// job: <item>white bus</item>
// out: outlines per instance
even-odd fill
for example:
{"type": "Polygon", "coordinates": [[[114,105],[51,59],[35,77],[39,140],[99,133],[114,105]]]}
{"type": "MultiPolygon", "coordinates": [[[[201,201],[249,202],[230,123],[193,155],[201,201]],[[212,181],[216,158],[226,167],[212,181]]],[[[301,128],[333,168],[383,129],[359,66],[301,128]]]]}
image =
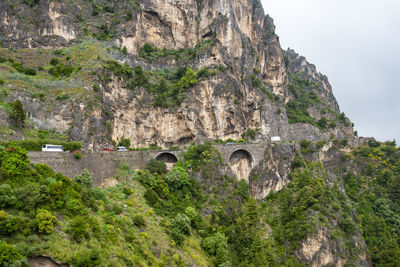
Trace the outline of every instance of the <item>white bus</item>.
{"type": "Polygon", "coordinates": [[[64,150],[62,145],[45,144],[43,145],[42,146],[42,151],[51,152],[63,152],[64,150]]]}

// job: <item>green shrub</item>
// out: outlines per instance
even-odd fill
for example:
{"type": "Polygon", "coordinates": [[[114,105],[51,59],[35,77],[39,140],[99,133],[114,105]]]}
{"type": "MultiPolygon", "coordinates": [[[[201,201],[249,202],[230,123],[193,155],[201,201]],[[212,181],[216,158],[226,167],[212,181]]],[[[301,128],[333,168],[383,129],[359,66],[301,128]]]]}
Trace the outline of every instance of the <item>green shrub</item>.
{"type": "Polygon", "coordinates": [[[18,71],[18,72],[23,73],[27,75],[33,76],[36,75],[36,70],[35,70],[31,68],[25,68],[22,63],[18,63],[16,62],[12,64],[13,68],[18,71]]]}
{"type": "Polygon", "coordinates": [[[171,220],[171,227],[172,225],[171,236],[172,238],[178,245],[182,243],[185,238],[185,236],[190,234],[191,230],[191,223],[189,218],[184,214],[177,214],[174,219],[171,220]]]}
{"type": "MultiPolygon", "coordinates": [[[[126,64],[124,64],[122,65],[115,61],[109,60],[110,61],[106,61],[106,65],[103,67],[107,70],[113,73],[114,75],[119,76],[124,76],[128,78],[132,77],[133,76],[133,72],[131,68],[126,64]]],[[[139,66],[138,66],[138,67],[142,68],[139,66]]]]}
{"type": "Polygon", "coordinates": [[[117,215],[121,214],[123,211],[122,206],[118,203],[112,202],[114,203],[106,203],[105,208],[105,210],[113,213],[117,215]]]}
{"type": "Polygon", "coordinates": [[[2,240],[0,240],[0,266],[9,266],[9,264],[11,264],[15,263],[16,260],[23,258],[23,256],[21,255],[16,247],[10,244],[9,244],[2,240]]]}
{"type": "Polygon", "coordinates": [[[151,173],[165,174],[167,171],[167,167],[165,163],[165,162],[154,159],[150,159],[146,167],[150,172],[151,173]]]}
{"type": "Polygon", "coordinates": [[[230,266],[228,259],[229,255],[229,253],[226,247],[220,246],[219,246],[216,251],[216,255],[215,262],[216,266],[222,267],[225,266],[230,266]]]}
{"type": "Polygon", "coordinates": [[[122,137],[118,144],[118,146],[122,146],[128,148],[131,146],[131,142],[129,138],[126,138],[122,137]]]}
{"type": "Polygon", "coordinates": [[[74,215],[77,214],[81,213],[84,209],[84,206],[82,202],[79,198],[71,198],[66,202],[65,207],[69,212],[69,213],[74,215]]]}
{"type": "Polygon", "coordinates": [[[342,112],[338,117],[338,121],[341,123],[346,123],[346,118],[344,113],[342,112]]]}
{"type": "Polygon", "coordinates": [[[0,218],[0,235],[9,236],[10,236],[16,233],[28,230],[29,226],[29,221],[23,217],[17,216],[8,215],[6,218],[0,218]]]}
{"type": "Polygon", "coordinates": [[[139,57],[146,58],[144,59],[151,60],[152,54],[152,53],[157,51],[158,49],[154,47],[147,43],[146,42],[140,50],[139,53],[139,57]]]}
{"type": "Polygon", "coordinates": [[[0,206],[1,208],[5,208],[13,206],[16,203],[17,199],[13,190],[9,184],[8,184],[5,183],[0,185],[0,206]]]}
{"type": "Polygon", "coordinates": [[[59,62],[57,58],[52,58],[50,61],[50,65],[56,66],[59,62]]]}
{"type": "Polygon", "coordinates": [[[92,175],[90,173],[86,168],[83,173],[78,175],[75,175],[74,177],[74,181],[75,181],[83,187],[87,189],[89,189],[92,187],[93,183],[92,175]]]}
{"type": "Polygon", "coordinates": [[[78,141],[73,141],[69,142],[62,142],[59,144],[63,145],[64,149],[64,150],[68,151],[72,151],[79,150],[82,148],[82,143],[78,141]]]}
{"type": "Polygon", "coordinates": [[[185,161],[188,166],[192,167],[195,171],[199,170],[200,166],[206,164],[211,161],[215,161],[222,162],[222,160],[221,156],[218,151],[209,144],[207,143],[208,144],[203,144],[195,146],[190,146],[187,151],[184,155],[185,161]]]}
{"type": "Polygon", "coordinates": [[[65,65],[61,63],[58,63],[57,65],[50,67],[48,72],[52,75],[57,78],[60,77],[68,77],[75,71],[75,67],[71,65],[65,65]]]}
{"type": "Polygon", "coordinates": [[[26,117],[25,110],[24,110],[22,102],[19,100],[15,100],[17,101],[11,102],[11,107],[12,111],[9,113],[9,117],[11,118],[15,126],[19,128],[24,126],[24,122],[26,117]]]}
{"type": "Polygon", "coordinates": [[[70,98],[70,95],[67,93],[65,93],[61,95],[56,97],[56,100],[62,101],[66,100],[70,98]]]}
{"type": "Polygon", "coordinates": [[[142,228],[146,226],[146,223],[142,215],[141,214],[137,214],[139,215],[135,215],[132,219],[132,222],[138,227],[142,228]]]}
{"type": "Polygon", "coordinates": [[[26,150],[22,149],[14,144],[9,145],[4,151],[0,152],[0,170],[2,175],[0,177],[4,179],[11,178],[15,182],[20,182],[19,179],[23,179],[27,172],[29,168],[29,159],[27,158],[27,154],[26,150]]]}
{"type": "Polygon", "coordinates": [[[122,53],[125,55],[129,54],[128,53],[126,46],[125,45],[122,49],[122,53]]]}
{"type": "Polygon", "coordinates": [[[157,181],[155,177],[147,170],[143,171],[139,170],[137,173],[138,180],[144,185],[148,187],[155,187],[157,183],[157,181]]]}
{"type": "Polygon", "coordinates": [[[324,117],[320,119],[317,123],[317,125],[318,125],[320,129],[326,129],[327,125],[327,119],[324,117]]]}
{"type": "Polygon", "coordinates": [[[241,138],[248,139],[255,139],[256,135],[260,132],[260,129],[258,128],[254,129],[250,128],[248,129],[244,132],[243,132],[241,136],[243,137],[241,138]]]}
{"type": "Polygon", "coordinates": [[[177,245],[179,245],[183,242],[186,237],[184,233],[183,233],[177,228],[172,228],[171,233],[171,238],[175,241],[177,245]]]}
{"type": "Polygon", "coordinates": [[[169,173],[165,176],[165,180],[171,190],[185,190],[183,189],[191,186],[191,185],[188,174],[184,168],[178,166],[174,166],[169,173]]]}
{"type": "Polygon", "coordinates": [[[348,145],[348,139],[344,138],[346,139],[344,139],[341,141],[341,145],[345,147],[346,146],[348,145]]]}
{"type": "Polygon", "coordinates": [[[93,87],[92,87],[95,92],[99,92],[100,91],[100,87],[96,84],[93,84],[93,87]]]}
{"type": "Polygon", "coordinates": [[[376,148],[381,146],[381,143],[377,141],[373,138],[368,141],[368,145],[371,147],[376,148]]]}
{"type": "Polygon", "coordinates": [[[4,85],[5,81],[4,83],[4,80],[0,79],[0,86],[4,85]]]}
{"type": "Polygon", "coordinates": [[[74,157],[79,160],[81,159],[82,155],[82,153],[80,152],[76,152],[75,154],[74,152],[74,157]]]}
{"type": "Polygon", "coordinates": [[[301,140],[300,143],[300,145],[302,149],[306,149],[310,147],[311,143],[310,141],[306,140],[301,140]]]}
{"type": "Polygon", "coordinates": [[[81,216],[75,216],[70,222],[67,228],[67,232],[71,235],[74,240],[79,242],[89,237],[88,224],[88,222],[86,218],[81,216]]]}
{"type": "Polygon", "coordinates": [[[146,200],[150,206],[154,206],[158,203],[159,199],[157,193],[153,191],[153,190],[149,188],[150,189],[147,189],[144,195],[144,196],[146,200]]]}
{"type": "Polygon", "coordinates": [[[78,248],[80,249],[75,250],[72,258],[71,261],[72,266],[82,267],[93,266],[100,266],[103,261],[102,262],[101,256],[101,252],[98,246],[93,247],[89,248],[83,247],[78,248]]]}
{"type": "Polygon", "coordinates": [[[49,234],[52,232],[57,221],[56,217],[50,212],[47,210],[43,209],[39,209],[36,214],[35,218],[35,222],[37,229],[39,233],[49,234]]]}
{"type": "Polygon", "coordinates": [[[197,72],[197,76],[199,79],[204,77],[207,78],[205,77],[210,77],[214,76],[218,73],[217,71],[212,69],[208,67],[205,67],[203,68],[199,71],[197,72]]]}
{"type": "Polygon", "coordinates": [[[179,231],[186,235],[189,235],[191,232],[190,220],[188,216],[184,214],[177,214],[174,219],[171,220],[171,224],[172,228],[180,229],[179,230],[179,231]]]}
{"type": "Polygon", "coordinates": [[[40,2],[40,0],[22,0],[22,4],[23,3],[31,7],[32,7],[39,4],[40,2]]]}
{"type": "Polygon", "coordinates": [[[262,83],[257,77],[255,74],[251,74],[250,76],[250,80],[253,87],[255,88],[259,88],[261,87],[262,83]]]}
{"type": "Polygon", "coordinates": [[[243,179],[241,179],[237,184],[237,191],[238,195],[245,199],[245,200],[249,198],[248,186],[247,182],[243,179]]]}
{"type": "Polygon", "coordinates": [[[346,233],[353,233],[355,230],[355,226],[353,221],[348,217],[344,217],[338,222],[340,229],[341,229],[346,233]]]}
{"type": "Polygon", "coordinates": [[[216,232],[211,236],[208,237],[203,240],[202,245],[203,248],[208,254],[212,255],[216,255],[218,247],[219,248],[220,247],[227,248],[227,243],[228,239],[224,234],[220,232],[216,232]]]}

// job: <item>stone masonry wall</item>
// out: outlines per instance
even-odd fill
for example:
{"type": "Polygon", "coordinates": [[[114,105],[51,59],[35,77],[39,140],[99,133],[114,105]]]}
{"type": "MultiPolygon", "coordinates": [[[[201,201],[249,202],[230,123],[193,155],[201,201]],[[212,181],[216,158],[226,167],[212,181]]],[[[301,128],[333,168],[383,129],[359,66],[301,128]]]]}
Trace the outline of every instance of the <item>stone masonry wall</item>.
{"type": "MultiPolygon", "coordinates": [[[[30,159],[32,163],[41,163],[46,164],[53,168],[56,172],[59,172],[66,176],[71,178],[76,175],[82,173],[86,169],[92,174],[94,185],[98,186],[106,179],[114,176],[116,170],[121,162],[125,162],[135,169],[143,169],[151,158],[155,158],[164,153],[169,153],[175,155],[177,159],[183,159],[184,150],[177,151],[163,150],[148,150],[150,151],[106,152],[96,152],[82,153],[81,159],[76,159],[73,153],[57,152],[50,152],[32,151],[28,153],[30,159]]],[[[252,169],[264,158],[266,146],[265,144],[236,144],[234,145],[216,145],[215,147],[220,153],[225,163],[229,164],[230,157],[235,151],[242,150],[246,150],[252,157],[252,169]]]]}

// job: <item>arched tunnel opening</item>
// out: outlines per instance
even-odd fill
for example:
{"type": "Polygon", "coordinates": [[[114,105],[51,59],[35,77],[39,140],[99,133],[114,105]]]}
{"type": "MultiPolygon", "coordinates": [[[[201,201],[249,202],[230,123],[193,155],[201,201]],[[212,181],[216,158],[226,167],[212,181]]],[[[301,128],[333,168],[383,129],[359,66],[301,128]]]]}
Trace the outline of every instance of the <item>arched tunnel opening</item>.
{"type": "Polygon", "coordinates": [[[238,150],[234,151],[231,155],[229,159],[230,165],[232,170],[236,176],[238,180],[244,179],[247,183],[253,166],[253,157],[248,151],[241,149],[238,150]]]}
{"type": "Polygon", "coordinates": [[[178,158],[173,154],[168,152],[164,152],[159,154],[158,154],[155,159],[161,161],[165,162],[167,169],[171,169],[174,165],[175,166],[178,160],[178,158]]]}

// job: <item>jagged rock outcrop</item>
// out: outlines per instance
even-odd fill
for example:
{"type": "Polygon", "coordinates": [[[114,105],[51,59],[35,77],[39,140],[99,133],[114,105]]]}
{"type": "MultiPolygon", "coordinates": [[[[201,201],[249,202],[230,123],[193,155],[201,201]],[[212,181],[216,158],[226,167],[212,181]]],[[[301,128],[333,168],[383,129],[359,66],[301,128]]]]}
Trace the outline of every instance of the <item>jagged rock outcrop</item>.
{"type": "Polygon", "coordinates": [[[286,106],[293,97],[288,89],[292,81],[291,73],[299,73],[302,78],[315,82],[317,86],[313,90],[325,108],[333,112],[321,111],[314,107],[307,109],[310,116],[315,122],[324,117],[333,121],[339,109],[327,79],[316,72],[316,68],[290,50],[286,53],[281,49],[272,19],[266,15],[258,1],[249,0],[160,1],[153,0],[139,1],[135,4],[118,1],[113,4],[103,3],[102,10],[94,3],[78,1],[73,5],[64,2],[41,0],[31,7],[2,1],[0,12],[4,22],[0,27],[0,38],[4,47],[18,48],[23,47],[33,48],[38,47],[54,48],[72,45],[90,31],[94,37],[110,39],[109,44],[122,48],[126,46],[127,56],[113,54],[114,58],[131,66],[140,65],[146,70],[176,69],[184,64],[196,70],[217,65],[226,70],[211,77],[203,79],[185,92],[183,101],[178,107],[170,108],[155,107],[145,100],[150,97],[144,88],[139,88],[133,93],[126,89],[126,82],[113,76],[112,81],[103,83],[101,92],[92,96],[101,99],[100,106],[89,109],[88,104],[78,97],[74,98],[73,103],[57,107],[37,108],[17,92],[12,99],[22,98],[28,109],[30,117],[37,127],[50,126],[62,132],[67,129],[72,139],[84,141],[86,149],[96,150],[111,144],[112,140],[119,141],[122,137],[129,138],[135,148],[154,144],[165,147],[215,139],[240,139],[242,134],[249,129],[258,129],[254,141],[268,140],[272,136],[280,136],[284,140],[310,140],[329,139],[332,134],[340,138],[352,136],[352,126],[336,125],[324,130],[316,124],[304,123],[295,123],[288,117],[286,106]],[[140,49],[147,43],[158,49],[176,50],[190,49],[212,39],[216,43],[188,60],[182,61],[171,58],[157,58],[151,62],[139,57],[140,49]],[[20,20],[18,14],[23,14],[30,19],[20,20]],[[101,138],[93,137],[94,132],[103,134],[101,138]]]}

